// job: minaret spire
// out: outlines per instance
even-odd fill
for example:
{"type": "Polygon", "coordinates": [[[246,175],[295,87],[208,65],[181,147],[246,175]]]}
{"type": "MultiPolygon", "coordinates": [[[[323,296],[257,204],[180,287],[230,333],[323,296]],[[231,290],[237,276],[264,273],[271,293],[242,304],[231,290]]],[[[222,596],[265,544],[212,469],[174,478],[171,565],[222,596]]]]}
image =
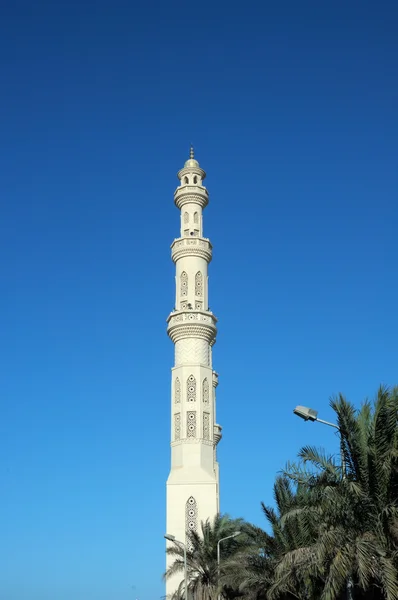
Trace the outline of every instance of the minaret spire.
{"type": "MultiPolygon", "coordinates": [[[[203,232],[203,209],[207,206],[209,199],[208,191],[203,184],[206,174],[194,157],[194,150],[191,144],[189,158],[178,173],[180,184],[174,193],[174,203],[180,211],[181,232],[179,238],[175,239],[171,246],[172,259],[176,268],[176,285],[175,308],[168,318],[168,334],[175,346],[175,361],[172,370],[171,419],[171,468],[167,483],[167,534],[175,536],[177,540],[185,542],[187,530],[199,530],[200,522],[215,516],[219,511],[219,473],[216,455],[216,447],[221,438],[221,428],[216,422],[216,401],[215,392],[219,378],[212,365],[212,348],[216,340],[216,318],[209,308],[208,267],[212,257],[212,245],[203,232]]],[[[176,591],[180,583],[179,576],[167,580],[167,596],[176,591]]]]}

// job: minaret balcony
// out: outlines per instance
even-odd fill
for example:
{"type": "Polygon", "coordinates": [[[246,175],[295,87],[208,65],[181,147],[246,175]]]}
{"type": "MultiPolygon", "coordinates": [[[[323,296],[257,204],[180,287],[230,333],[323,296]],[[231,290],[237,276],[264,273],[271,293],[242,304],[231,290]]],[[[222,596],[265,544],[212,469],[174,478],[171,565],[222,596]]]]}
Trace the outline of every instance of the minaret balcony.
{"type": "Polygon", "coordinates": [[[174,194],[174,201],[177,207],[180,209],[186,204],[191,203],[199,204],[202,208],[202,209],[206,207],[209,201],[209,195],[207,190],[205,187],[197,185],[185,185],[177,188],[174,194]]]}
{"type": "Polygon", "coordinates": [[[214,424],[214,431],[213,436],[214,434],[214,440],[216,445],[218,444],[222,437],[222,427],[218,424],[214,424]]]}
{"type": "Polygon", "coordinates": [[[217,332],[216,324],[217,320],[211,311],[198,311],[190,310],[188,311],[175,311],[170,314],[167,320],[168,325],[167,329],[167,333],[174,343],[179,340],[185,338],[199,338],[204,339],[209,343],[214,343],[217,332]]]}
{"type": "Polygon", "coordinates": [[[210,242],[207,238],[179,238],[174,240],[171,246],[171,253],[173,262],[176,263],[181,258],[188,256],[197,256],[205,259],[209,264],[212,258],[212,246],[210,242]]]}
{"type": "Polygon", "coordinates": [[[216,388],[218,385],[218,373],[215,371],[213,371],[212,378],[212,383],[214,388],[216,388]]]}

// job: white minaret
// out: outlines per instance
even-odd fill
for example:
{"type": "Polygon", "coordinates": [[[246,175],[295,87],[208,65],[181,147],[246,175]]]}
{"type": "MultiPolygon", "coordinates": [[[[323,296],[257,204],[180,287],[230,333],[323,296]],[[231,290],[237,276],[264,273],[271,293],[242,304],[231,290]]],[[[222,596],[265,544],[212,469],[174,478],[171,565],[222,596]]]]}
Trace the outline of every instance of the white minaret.
{"type": "MultiPolygon", "coordinates": [[[[203,184],[206,174],[200,167],[191,148],[190,157],[178,174],[180,185],[175,191],[174,201],[181,214],[181,237],[175,239],[171,247],[173,260],[176,266],[176,291],[175,308],[168,318],[168,334],[175,346],[175,361],[172,370],[171,401],[171,468],[167,483],[167,533],[175,536],[177,540],[185,542],[187,529],[198,529],[201,520],[212,519],[219,511],[219,473],[215,447],[221,438],[221,427],[216,424],[216,404],[215,393],[218,382],[218,377],[212,366],[212,348],[216,339],[216,318],[208,307],[208,266],[212,257],[212,247],[210,241],[203,237],[203,209],[208,205],[208,193],[203,184]]],[[[181,580],[180,576],[166,583],[166,595],[173,594],[181,580]]]]}

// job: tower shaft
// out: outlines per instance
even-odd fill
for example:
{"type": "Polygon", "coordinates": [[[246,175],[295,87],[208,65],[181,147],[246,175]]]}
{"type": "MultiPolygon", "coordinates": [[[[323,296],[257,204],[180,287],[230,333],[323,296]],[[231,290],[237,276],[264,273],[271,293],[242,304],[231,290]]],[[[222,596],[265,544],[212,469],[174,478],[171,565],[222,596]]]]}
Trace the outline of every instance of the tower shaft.
{"type": "MultiPolygon", "coordinates": [[[[198,530],[201,521],[215,516],[219,511],[219,471],[216,456],[216,446],[221,438],[221,427],[216,424],[216,400],[215,393],[219,378],[212,365],[212,349],[216,339],[216,318],[208,307],[208,266],[212,257],[212,247],[210,241],[203,236],[203,209],[208,205],[208,191],[202,184],[206,175],[194,158],[191,148],[191,157],[177,175],[181,183],[174,195],[175,204],[180,211],[181,225],[180,237],[171,245],[172,257],[176,267],[176,287],[175,308],[167,319],[169,336],[174,343],[175,353],[171,390],[171,468],[167,483],[167,533],[175,536],[178,541],[186,542],[186,530],[198,530]]],[[[171,595],[177,588],[182,578],[177,576],[166,583],[166,593],[171,595]]]]}

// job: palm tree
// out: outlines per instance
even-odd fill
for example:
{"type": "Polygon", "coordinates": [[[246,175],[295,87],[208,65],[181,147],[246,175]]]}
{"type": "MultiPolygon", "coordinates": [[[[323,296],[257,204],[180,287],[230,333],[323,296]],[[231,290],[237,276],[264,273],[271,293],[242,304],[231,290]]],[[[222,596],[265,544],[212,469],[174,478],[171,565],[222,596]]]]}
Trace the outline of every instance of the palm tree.
{"type": "MultiPolygon", "coordinates": [[[[193,600],[215,600],[219,591],[227,599],[242,595],[248,600],[343,600],[346,596],[355,600],[398,600],[398,387],[391,390],[381,387],[373,404],[367,400],[358,411],[341,395],[331,400],[340,434],[342,462],[309,445],[300,450],[298,463],[288,465],[283,474],[277,477],[274,487],[275,509],[261,505],[268,525],[267,532],[242,521],[218,515],[213,522],[201,523],[201,533],[187,532],[189,549],[187,554],[189,590],[193,600]],[[225,541],[220,579],[217,570],[217,542],[238,529],[245,531],[243,536],[225,541]]],[[[166,573],[166,578],[183,573],[183,550],[176,545],[167,550],[175,559],[166,573]]],[[[172,600],[180,600],[184,590],[183,580],[172,600]]]]}
{"type": "Polygon", "coordinates": [[[294,593],[294,583],[298,576],[303,580],[324,581],[320,597],[324,600],[336,600],[345,595],[348,583],[353,582],[355,597],[383,598],[390,600],[398,600],[398,535],[398,388],[391,390],[381,387],[373,405],[366,400],[359,412],[341,395],[331,401],[331,407],[335,410],[341,438],[341,445],[345,466],[345,477],[341,477],[343,465],[338,465],[332,457],[328,457],[315,448],[305,447],[299,452],[300,464],[287,466],[286,475],[295,483],[297,490],[306,489],[306,500],[302,506],[294,507],[280,518],[282,529],[304,526],[304,533],[316,531],[315,540],[285,553],[276,566],[273,583],[269,590],[269,600],[277,598],[286,593],[294,593]]]}
{"type": "MultiPolygon", "coordinates": [[[[194,530],[186,532],[187,552],[188,589],[191,600],[216,600],[220,591],[226,598],[234,595],[232,589],[225,586],[221,590],[219,584],[217,558],[217,545],[218,541],[231,535],[235,532],[243,529],[245,525],[243,519],[232,519],[227,515],[216,515],[213,521],[208,520],[201,523],[200,533],[194,530]]],[[[169,567],[164,575],[164,579],[168,579],[177,574],[181,574],[181,581],[177,589],[169,600],[180,600],[184,595],[184,570],[183,549],[179,544],[175,543],[165,551],[174,558],[174,562],[169,567]]],[[[239,536],[224,541],[222,549],[222,556],[224,561],[231,556],[241,548],[243,543],[239,536]]]]}
{"type": "MultiPolygon", "coordinates": [[[[284,515],[293,513],[306,504],[308,493],[304,486],[293,486],[290,478],[285,475],[277,476],[274,487],[275,508],[266,506],[262,503],[262,510],[267,522],[268,533],[262,529],[251,525],[246,528],[247,543],[238,553],[233,555],[226,565],[223,581],[227,582],[234,588],[238,588],[241,593],[250,600],[263,600],[268,597],[269,592],[274,583],[274,573],[280,560],[289,552],[299,554],[302,548],[313,542],[316,538],[316,530],[311,524],[307,524],[304,515],[290,520],[286,523],[283,522],[284,515]]],[[[308,577],[304,578],[297,570],[292,570],[289,574],[289,586],[285,582],[282,595],[286,600],[290,598],[310,598],[319,588],[319,580],[311,581],[308,577]]]]}

